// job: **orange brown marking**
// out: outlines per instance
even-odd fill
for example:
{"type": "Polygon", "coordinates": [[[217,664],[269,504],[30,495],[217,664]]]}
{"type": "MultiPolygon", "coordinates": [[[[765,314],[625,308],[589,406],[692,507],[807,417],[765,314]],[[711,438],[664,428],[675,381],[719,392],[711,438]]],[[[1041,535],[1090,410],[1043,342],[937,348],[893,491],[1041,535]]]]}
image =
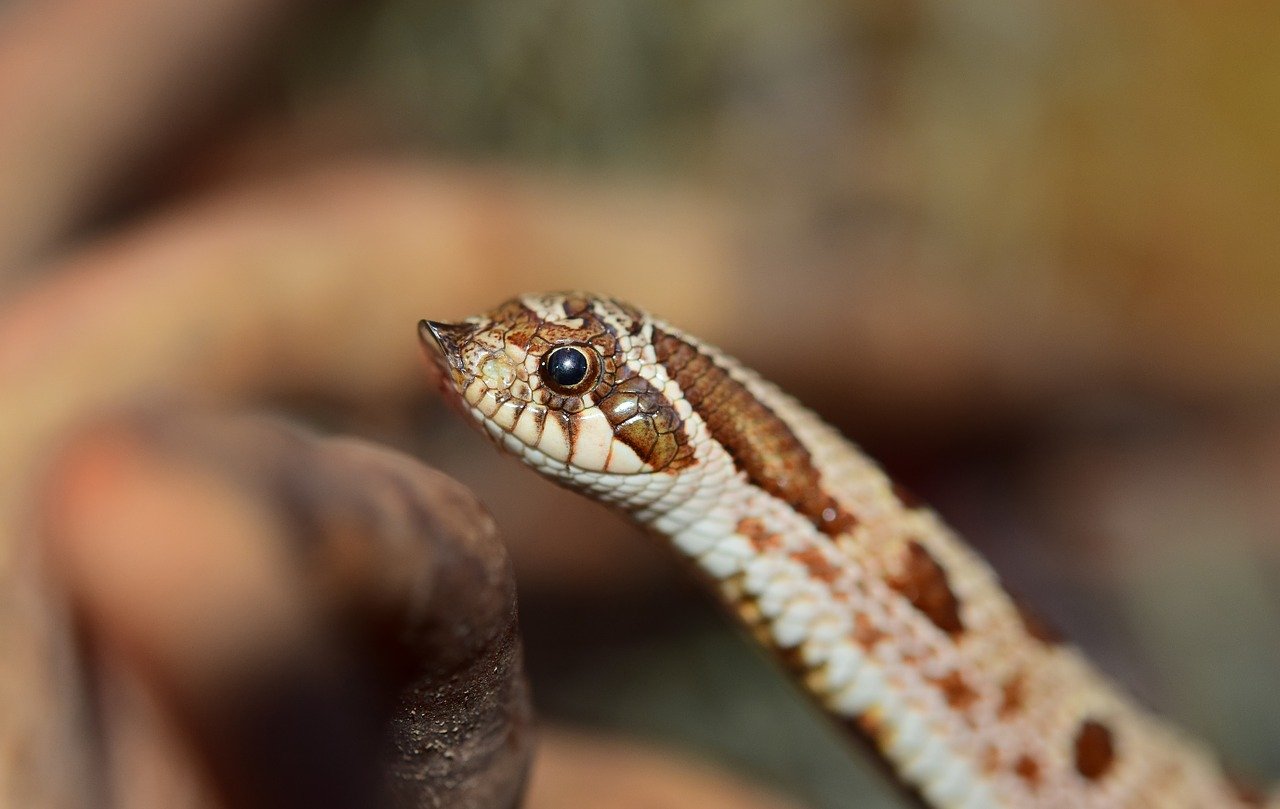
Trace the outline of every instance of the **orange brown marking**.
{"type": "Polygon", "coordinates": [[[503,333],[504,341],[527,351],[532,340],[537,333],[542,321],[535,312],[517,300],[512,300],[504,304],[495,311],[492,316],[495,321],[511,324],[503,333]]]}
{"type": "Polygon", "coordinates": [[[927,617],[940,629],[953,636],[962,632],[964,628],[959,613],[959,604],[947,581],[946,572],[919,542],[911,540],[908,544],[901,572],[888,579],[888,584],[909,600],[912,605],[927,617]]]}
{"type": "Polygon", "coordinates": [[[763,551],[776,544],[777,538],[769,533],[765,527],[763,521],[758,518],[750,517],[739,521],[736,527],[736,532],[747,539],[756,550],[763,551]]]}
{"type": "Polygon", "coordinates": [[[999,750],[995,745],[987,744],[984,749],[980,762],[981,768],[985,774],[990,775],[995,774],[999,770],[1001,762],[1001,756],[999,750]]]}
{"type": "Polygon", "coordinates": [[[812,577],[829,584],[840,578],[841,572],[839,568],[831,563],[817,548],[808,548],[792,554],[792,558],[803,565],[812,577]]]}
{"type": "Polygon", "coordinates": [[[712,437],[725,447],[735,464],[753,484],[790,505],[813,522],[818,529],[833,537],[847,532],[858,522],[823,489],[821,476],[808,451],[782,419],[709,357],[681,338],[654,329],[653,342],[658,360],[680,387],[687,401],[706,423],[712,437]]]}
{"type": "Polygon", "coordinates": [[[998,709],[998,716],[1003,719],[1007,719],[1022,710],[1025,703],[1026,689],[1026,679],[1024,674],[1019,673],[1012,676],[1005,682],[1002,688],[1002,702],[998,709]]]}
{"type": "Polygon", "coordinates": [[[1014,767],[1014,771],[1028,786],[1033,791],[1039,787],[1041,780],[1041,769],[1039,763],[1034,759],[1025,754],[1019,757],[1014,767]]]}
{"type": "Polygon", "coordinates": [[[952,671],[943,678],[932,680],[933,684],[941,690],[949,706],[958,711],[965,711],[979,698],[979,694],[967,683],[959,672],[952,671]]]}
{"type": "Polygon", "coordinates": [[[853,638],[858,644],[868,650],[872,649],[876,644],[888,637],[888,635],[876,627],[864,613],[858,613],[855,618],[853,638]]]}
{"type": "Polygon", "coordinates": [[[1115,756],[1113,734],[1107,726],[1095,720],[1090,719],[1082,723],[1075,739],[1075,766],[1080,775],[1090,780],[1099,780],[1111,767],[1115,756]]]}

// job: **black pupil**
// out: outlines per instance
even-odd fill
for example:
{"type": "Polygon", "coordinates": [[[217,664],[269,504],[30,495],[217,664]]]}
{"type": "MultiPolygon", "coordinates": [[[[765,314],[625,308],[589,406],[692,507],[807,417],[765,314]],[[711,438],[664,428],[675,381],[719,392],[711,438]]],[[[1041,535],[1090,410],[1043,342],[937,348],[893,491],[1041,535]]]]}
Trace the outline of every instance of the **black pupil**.
{"type": "Polygon", "coordinates": [[[551,378],[556,384],[567,388],[575,386],[583,381],[588,371],[588,360],[579,349],[565,347],[554,350],[548,358],[547,369],[551,378]]]}

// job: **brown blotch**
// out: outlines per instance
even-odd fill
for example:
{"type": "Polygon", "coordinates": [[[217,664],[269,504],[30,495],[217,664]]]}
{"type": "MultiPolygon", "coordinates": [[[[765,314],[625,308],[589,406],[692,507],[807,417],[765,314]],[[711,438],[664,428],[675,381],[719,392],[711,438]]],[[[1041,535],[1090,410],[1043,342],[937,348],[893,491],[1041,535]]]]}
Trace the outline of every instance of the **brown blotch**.
{"type": "Polygon", "coordinates": [[[792,554],[793,559],[803,564],[812,577],[824,582],[829,583],[836,581],[841,575],[840,569],[834,565],[816,548],[809,548],[792,554]]]}
{"type": "Polygon", "coordinates": [[[725,447],[738,469],[742,470],[753,484],[790,505],[813,522],[818,529],[832,536],[848,532],[858,522],[823,489],[821,476],[808,451],[782,419],[705,354],[683,339],[654,329],[653,342],[658,360],[680,387],[686,399],[705,422],[713,438],[725,447]]]}
{"type": "Polygon", "coordinates": [[[1026,689],[1025,675],[1019,673],[1010,677],[1004,684],[1002,688],[1002,702],[998,709],[998,717],[1006,719],[1021,711],[1025,703],[1026,689]]]}
{"type": "Polygon", "coordinates": [[[1075,739],[1075,766],[1080,775],[1089,780],[1098,780],[1113,766],[1115,756],[1113,734],[1107,726],[1091,718],[1082,723],[1075,739]]]}
{"type": "Polygon", "coordinates": [[[870,650],[881,641],[888,637],[886,633],[877,628],[866,614],[860,613],[855,616],[853,637],[855,641],[865,649],[870,650]]]}
{"type": "Polygon", "coordinates": [[[994,745],[988,744],[984,749],[980,765],[983,772],[989,775],[996,773],[999,769],[1001,761],[1001,757],[999,749],[994,745]]]}
{"type": "Polygon", "coordinates": [[[1039,763],[1034,759],[1025,754],[1019,757],[1014,767],[1014,771],[1033,791],[1038,788],[1041,782],[1041,769],[1039,763]]]}
{"type": "Polygon", "coordinates": [[[919,542],[913,540],[908,544],[901,572],[888,579],[888,584],[909,600],[912,605],[927,617],[940,629],[953,636],[962,632],[964,628],[959,614],[959,604],[948,583],[945,571],[919,542]]]}
{"type": "Polygon", "coordinates": [[[757,550],[763,551],[777,545],[779,541],[778,537],[768,532],[762,520],[752,517],[740,520],[736,527],[736,532],[747,539],[757,550]]]}
{"type": "Polygon", "coordinates": [[[964,679],[958,672],[952,671],[943,678],[932,680],[933,684],[941,690],[949,706],[958,711],[965,711],[978,699],[979,695],[964,679]]]}
{"type": "Polygon", "coordinates": [[[508,343],[527,350],[542,321],[536,313],[518,300],[511,300],[499,307],[491,316],[497,322],[510,324],[503,334],[504,341],[508,343]]]}

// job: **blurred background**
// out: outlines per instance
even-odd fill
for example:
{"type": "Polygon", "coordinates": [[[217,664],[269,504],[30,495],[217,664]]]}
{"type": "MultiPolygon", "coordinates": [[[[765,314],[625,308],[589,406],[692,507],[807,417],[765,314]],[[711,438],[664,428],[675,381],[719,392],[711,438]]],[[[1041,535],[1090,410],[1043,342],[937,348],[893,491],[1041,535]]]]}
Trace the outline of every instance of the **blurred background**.
{"type": "MultiPolygon", "coordinates": [[[[493,513],[515,563],[528,671],[542,722],[705,765],[806,808],[901,806],[869,762],[840,741],[653,543],[608,513],[547,485],[496,453],[442,407],[424,376],[414,324],[475,314],[520,291],[577,287],[621,296],[727,349],[813,406],[942,512],[1044,614],[1141,699],[1206,739],[1246,781],[1280,778],[1280,410],[1280,8],[1272,4],[770,0],[630,3],[613,0],[290,2],[283,0],[13,0],[0,6],[0,560],[6,750],[18,750],[56,692],[42,672],[46,605],[28,596],[29,507],[51,449],[84,417],[124,402],[176,402],[270,410],[328,432],[352,433],[408,452],[468,484],[493,513]]],[[[563,805],[616,806],[621,799],[558,795],[563,805]]]]}

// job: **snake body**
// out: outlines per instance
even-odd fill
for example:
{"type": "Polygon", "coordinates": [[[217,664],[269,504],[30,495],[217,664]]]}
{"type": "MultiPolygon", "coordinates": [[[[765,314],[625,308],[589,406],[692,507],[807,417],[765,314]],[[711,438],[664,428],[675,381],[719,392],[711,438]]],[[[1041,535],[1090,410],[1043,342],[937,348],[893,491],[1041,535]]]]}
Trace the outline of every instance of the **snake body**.
{"type": "Polygon", "coordinates": [[[624,303],[579,293],[526,295],[458,324],[422,322],[422,335],[443,370],[443,388],[497,443],[546,476],[625,511],[692,561],[760,640],[782,656],[811,694],[839,721],[871,741],[899,778],[928,804],[939,807],[1234,807],[1260,804],[1233,786],[1205,748],[1138,706],[1097,672],[1074,647],[1051,637],[1010,598],[995,572],[930,510],[914,502],[850,442],[789,396],[721,352],[624,303]]]}

